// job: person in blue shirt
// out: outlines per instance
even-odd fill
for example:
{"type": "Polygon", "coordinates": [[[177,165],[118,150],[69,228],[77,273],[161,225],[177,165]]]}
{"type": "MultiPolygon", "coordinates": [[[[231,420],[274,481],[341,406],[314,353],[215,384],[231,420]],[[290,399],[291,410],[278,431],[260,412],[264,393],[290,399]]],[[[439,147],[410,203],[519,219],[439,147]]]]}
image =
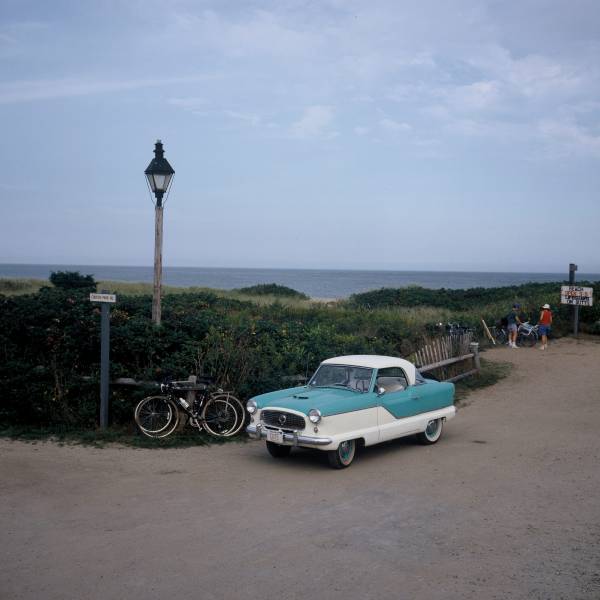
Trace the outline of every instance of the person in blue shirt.
{"type": "Polygon", "coordinates": [[[512,308],[510,312],[507,316],[507,327],[509,338],[509,347],[514,348],[518,348],[516,343],[517,339],[517,333],[518,327],[521,323],[520,314],[520,304],[515,303],[512,308]]]}

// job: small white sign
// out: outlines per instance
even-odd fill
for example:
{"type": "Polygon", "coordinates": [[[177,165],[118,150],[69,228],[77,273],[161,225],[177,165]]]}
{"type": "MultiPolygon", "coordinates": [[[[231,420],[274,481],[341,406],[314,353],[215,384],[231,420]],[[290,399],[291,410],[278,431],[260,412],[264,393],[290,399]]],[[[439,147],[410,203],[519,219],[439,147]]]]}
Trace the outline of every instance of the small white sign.
{"type": "Polygon", "coordinates": [[[90,301],[97,302],[116,303],[116,294],[90,293],[90,301]]]}
{"type": "Polygon", "coordinates": [[[561,304],[584,306],[593,306],[593,288],[589,287],[569,286],[561,286],[561,304]]]}

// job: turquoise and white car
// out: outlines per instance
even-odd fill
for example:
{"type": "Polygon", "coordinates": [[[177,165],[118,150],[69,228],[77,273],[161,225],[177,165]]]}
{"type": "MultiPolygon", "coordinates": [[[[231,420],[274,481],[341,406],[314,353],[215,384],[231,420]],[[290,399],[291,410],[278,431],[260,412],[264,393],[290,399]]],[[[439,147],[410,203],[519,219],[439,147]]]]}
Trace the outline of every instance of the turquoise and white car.
{"type": "Polygon", "coordinates": [[[372,445],[389,440],[415,434],[422,444],[433,444],[440,439],[445,421],[455,416],[454,384],[425,379],[411,362],[400,358],[372,355],[337,356],[323,361],[306,386],[292,388],[259,395],[246,402],[251,421],[246,430],[251,438],[266,440],[267,449],[273,457],[280,458],[288,456],[293,446],[322,449],[327,452],[330,464],[333,468],[345,468],[353,462],[357,447],[372,445]]]}

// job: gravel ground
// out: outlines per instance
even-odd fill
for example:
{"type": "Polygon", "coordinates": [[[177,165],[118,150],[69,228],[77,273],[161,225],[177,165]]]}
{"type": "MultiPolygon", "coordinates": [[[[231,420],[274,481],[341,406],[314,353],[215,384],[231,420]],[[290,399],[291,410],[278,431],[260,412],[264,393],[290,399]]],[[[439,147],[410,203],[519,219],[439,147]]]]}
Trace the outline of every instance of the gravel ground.
{"type": "Polygon", "coordinates": [[[330,471],[323,455],[315,451],[295,451],[287,461],[273,461],[259,442],[165,450],[152,450],[111,447],[105,449],[0,441],[0,599],[156,599],[319,598],[470,599],[600,599],[600,343],[564,339],[553,344],[549,350],[499,348],[486,353],[486,359],[515,362],[511,376],[493,387],[472,393],[437,445],[424,448],[404,439],[363,450],[349,470],[330,471]]]}

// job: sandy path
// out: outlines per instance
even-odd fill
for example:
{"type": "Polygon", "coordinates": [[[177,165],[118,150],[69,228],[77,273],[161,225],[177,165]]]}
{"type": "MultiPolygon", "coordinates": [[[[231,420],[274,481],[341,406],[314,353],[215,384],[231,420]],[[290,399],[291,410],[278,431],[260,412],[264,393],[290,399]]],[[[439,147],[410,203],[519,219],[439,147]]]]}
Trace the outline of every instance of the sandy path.
{"type": "Polygon", "coordinates": [[[490,359],[516,361],[513,376],[490,389],[474,393],[436,446],[422,448],[405,439],[364,450],[350,470],[331,471],[317,452],[298,451],[287,461],[272,461],[260,443],[158,451],[117,448],[97,449],[0,441],[0,599],[44,599],[267,598],[304,599],[308,598],[539,599],[600,599],[600,343],[562,340],[548,350],[502,348],[486,353],[490,359]]]}

